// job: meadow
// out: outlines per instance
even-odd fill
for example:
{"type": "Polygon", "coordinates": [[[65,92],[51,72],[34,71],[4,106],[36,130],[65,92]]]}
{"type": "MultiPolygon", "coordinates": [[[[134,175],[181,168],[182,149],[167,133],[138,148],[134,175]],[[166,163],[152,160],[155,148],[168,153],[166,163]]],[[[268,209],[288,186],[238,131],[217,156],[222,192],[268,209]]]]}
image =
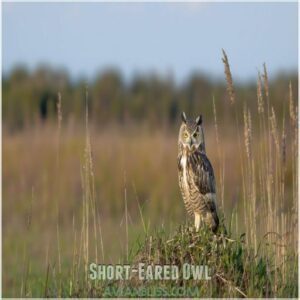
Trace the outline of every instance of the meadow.
{"type": "MultiPolygon", "coordinates": [[[[156,241],[160,239],[166,241],[175,234],[174,240],[178,239],[178,226],[188,222],[180,194],[177,176],[177,138],[180,119],[175,120],[175,126],[162,126],[151,129],[144,123],[123,125],[112,123],[99,126],[90,120],[88,105],[84,106],[84,117],[80,121],[64,117],[64,98],[59,94],[56,108],[57,114],[56,119],[44,121],[36,120],[33,126],[24,126],[23,130],[11,131],[3,125],[3,199],[2,203],[3,219],[3,296],[75,296],[98,296],[103,292],[103,287],[96,287],[87,281],[87,264],[92,261],[112,264],[135,260],[144,254],[144,249],[150,240],[156,241]]],[[[214,279],[213,285],[217,287],[223,279],[222,287],[214,289],[208,287],[202,291],[202,296],[297,297],[298,257],[298,168],[298,108],[296,102],[297,96],[291,83],[285,86],[285,96],[280,104],[273,105],[272,97],[276,90],[270,87],[266,65],[258,75],[256,93],[249,101],[244,101],[236,94],[228,60],[225,52],[223,58],[227,87],[226,109],[231,113],[224,118],[224,100],[212,95],[205,105],[212,117],[207,120],[203,114],[207,153],[214,169],[217,182],[218,206],[229,234],[228,239],[234,241],[222,250],[218,264],[223,272],[220,279],[214,279]],[[233,258],[241,250],[244,269],[238,274],[245,279],[242,283],[234,276],[238,262],[233,258]],[[261,274],[247,277],[256,268],[261,268],[260,259],[265,266],[261,274]],[[230,278],[221,277],[227,272],[230,278]],[[267,276],[272,279],[266,284],[267,276]]],[[[209,234],[204,231],[196,241],[201,248],[214,243],[210,239],[209,234]]],[[[187,252],[190,244],[195,237],[184,227],[185,242],[178,242],[187,252]]],[[[167,251],[162,256],[179,249],[177,245],[167,251]]],[[[88,91],[83,100],[89,101],[88,91]]],[[[221,244],[224,238],[221,234],[221,244]]]]}

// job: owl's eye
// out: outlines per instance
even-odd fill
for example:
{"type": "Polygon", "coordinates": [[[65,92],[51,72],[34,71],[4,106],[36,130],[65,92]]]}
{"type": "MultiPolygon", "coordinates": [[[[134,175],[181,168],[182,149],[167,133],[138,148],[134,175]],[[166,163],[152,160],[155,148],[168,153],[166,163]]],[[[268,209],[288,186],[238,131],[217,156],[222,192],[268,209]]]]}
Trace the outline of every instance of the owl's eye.
{"type": "Polygon", "coordinates": [[[198,134],[196,131],[193,135],[194,138],[196,138],[198,134]]]}
{"type": "Polygon", "coordinates": [[[185,132],[184,131],[183,136],[185,139],[188,138],[188,134],[189,133],[185,132]]]}

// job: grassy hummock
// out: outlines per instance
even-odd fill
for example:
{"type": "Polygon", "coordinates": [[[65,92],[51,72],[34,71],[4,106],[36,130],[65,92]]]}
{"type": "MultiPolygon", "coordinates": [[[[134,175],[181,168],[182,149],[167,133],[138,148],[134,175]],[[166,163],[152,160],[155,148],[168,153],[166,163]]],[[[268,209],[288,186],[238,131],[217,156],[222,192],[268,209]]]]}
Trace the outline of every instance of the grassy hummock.
{"type": "Polygon", "coordinates": [[[233,238],[222,230],[216,235],[212,234],[209,230],[204,228],[197,233],[190,225],[182,225],[172,234],[168,234],[163,230],[157,230],[154,234],[146,236],[143,242],[137,241],[132,250],[129,264],[137,267],[140,262],[150,266],[161,265],[176,265],[179,270],[179,278],[174,280],[140,280],[136,276],[126,281],[116,281],[96,282],[94,286],[89,289],[88,296],[121,297],[249,297],[297,297],[298,291],[297,257],[294,253],[282,258],[282,264],[277,266],[274,263],[274,246],[262,241],[256,254],[252,247],[246,245],[244,234],[237,238],[233,238]],[[210,279],[183,279],[183,270],[186,263],[195,266],[207,266],[210,279]],[[288,268],[283,273],[283,267],[288,268]]]}

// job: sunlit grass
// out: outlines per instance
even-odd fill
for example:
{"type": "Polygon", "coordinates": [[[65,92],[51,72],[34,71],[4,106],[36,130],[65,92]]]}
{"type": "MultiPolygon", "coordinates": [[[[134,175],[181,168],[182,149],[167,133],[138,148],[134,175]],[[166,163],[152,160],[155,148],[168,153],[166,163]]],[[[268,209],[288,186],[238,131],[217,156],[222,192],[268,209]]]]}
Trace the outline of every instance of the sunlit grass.
{"type": "Polygon", "coordinates": [[[96,286],[87,279],[89,262],[110,263],[143,260],[144,248],[149,246],[149,237],[154,250],[159,240],[168,246],[160,249],[159,263],[183,262],[171,260],[184,253],[196,263],[209,262],[217,266],[217,272],[213,280],[214,285],[203,287],[201,296],[236,297],[248,296],[257,297],[297,297],[298,193],[297,182],[298,114],[291,86],[286,88],[290,99],[282,105],[284,113],[276,111],[272,105],[272,92],[269,88],[266,65],[258,76],[256,107],[251,106],[236,97],[228,59],[224,52],[225,73],[228,83],[229,100],[228,105],[234,116],[232,122],[224,122],[219,117],[220,100],[212,97],[211,106],[215,121],[211,124],[204,119],[207,152],[215,171],[219,211],[225,215],[225,224],[229,232],[228,236],[220,235],[216,237],[205,231],[196,234],[184,226],[179,230],[177,225],[185,223],[186,217],[177,182],[177,128],[152,130],[128,126],[109,126],[100,128],[89,122],[87,106],[85,122],[81,124],[61,123],[63,116],[63,97],[58,103],[58,124],[46,123],[11,134],[4,127],[3,162],[3,262],[3,284],[4,296],[100,296],[105,285],[96,286]],[[175,242],[167,243],[171,238],[175,242]]]}

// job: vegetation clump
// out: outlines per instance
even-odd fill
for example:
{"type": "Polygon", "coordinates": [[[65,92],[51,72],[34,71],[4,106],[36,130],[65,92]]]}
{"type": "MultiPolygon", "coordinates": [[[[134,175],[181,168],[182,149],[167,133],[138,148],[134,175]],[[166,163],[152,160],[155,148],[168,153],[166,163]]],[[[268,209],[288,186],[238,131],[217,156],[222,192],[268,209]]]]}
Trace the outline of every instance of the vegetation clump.
{"type": "MultiPolygon", "coordinates": [[[[106,291],[116,291],[125,293],[117,296],[142,296],[141,291],[149,293],[145,296],[159,296],[158,291],[164,292],[163,296],[216,297],[297,297],[298,293],[297,284],[297,256],[290,255],[285,257],[285,267],[290,268],[289,276],[285,277],[282,271],[282,266],[276,266],[271,247],[263,240],[260,244],[256,253],[253,247],[246,246],[245,233],[237,238],[232,238],[230,233],[226,234],[223,229],[216,235],[212,233],[207,228],[202,228],[199,232],[195,232],[194,228],[187,225],[182,225],[172,234],[168,234],[163,230],[159,230],[145,238],[144,242],[137,242],[130,258],[132,266],[142,263],[147,266],[166,265],[177,266],[179,270],[179,277],[174,280],[139,280],[135,277],[130,281],[108,282],[98,290],[102,296],[116,296],[116,294],[111,295],[106,291]],[[190,268],[190,279],[183,279],[185,265],[195,266],[203,266],[203,276],[199,279],[193,279],[193,272],[190,268]],[[181,295],[171,294],[177,291],[181,291],[181,295]],[[209,273],[204,274],[206,265],[209,273]]],[[[91,295],[97,296],[97,289],[90,289],[91,295]]]]}

